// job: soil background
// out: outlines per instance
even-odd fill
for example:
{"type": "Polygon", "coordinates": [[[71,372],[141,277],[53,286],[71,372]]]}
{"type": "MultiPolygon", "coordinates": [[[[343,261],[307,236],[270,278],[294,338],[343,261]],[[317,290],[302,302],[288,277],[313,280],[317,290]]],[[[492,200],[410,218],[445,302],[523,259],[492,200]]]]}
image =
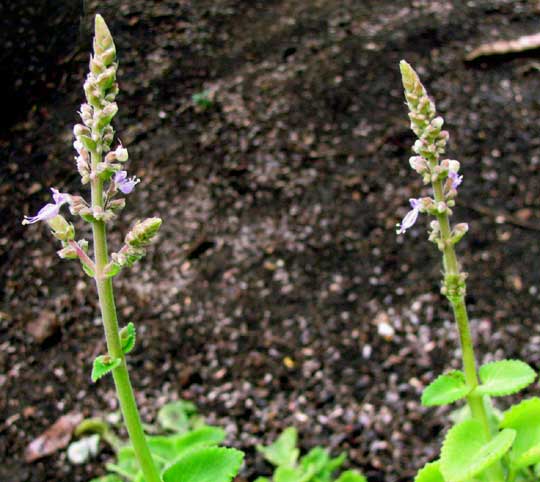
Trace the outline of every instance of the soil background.
{"type": "Polygon", "coordinates": [[[517,356],[540,368],[540,290],[540,53],[536,51],[464,63],[465,54],[481,43],[538,32],[540,4],[534,1],[255,0],[143,1],[106,0],[82,2],[14,2],[2,5],[2,88],[4,103],[0,136],[0,480],[14,482],[85,481],[102,473],[107,451],[90,464],[73,467],[62,452],[32,464],[24,463],[24,447],[58,418],[71,410],[95,417],[117,409],[110,379],[90,384],[91,360],[104,349],[95,289],[74,263],[60,261],[55,255],[56,245],[43,225],[21,226],[23,214],[33,214],[50,199],[49,188],[86,193],[74,168],[71,129],[77,118],[90,48],[92,17],[99,10],[113,31],[120,61],[117,133],[130,152],[129,172],[142,178],[111,236],[113,250],[135,218],[159,215],[164,221],[159,243],[137,267],[116,278],[117,302],[122,323],[133,321],[139,330],[138,344],[129,361],[144,419],[150,422],[161,404],[179,397],[194,401],[209,421],[227,428],[229,444],[246,450],[245,481],[270,472],[253,446],[270,441],[287,425],[297,426],[304,450],[318,444],[349,453],[348,465],[361,469],[371,481],[410,481],[418,468],[437,455],[449,411],[421,408],[420,390],[445,369],[459,366],[458,342],[446,301],[439,295],[440,262],[437,250],[427,242],[425,217],[406,236],[396,237],[394,226],[408,210],[408,199],[427,192],[408,165],[413,136],[409,129],[397,64],[403,57],[418,69],[450,131],[449,157],[461,161],[464,177],[454,219],[470,223],[470,232],[458,248],[464,267],[470,273],[468,301],[480,362],[517,356]],[[213,104],[205,110],[195,106],[191,95],[210,90],[213,104]]]}

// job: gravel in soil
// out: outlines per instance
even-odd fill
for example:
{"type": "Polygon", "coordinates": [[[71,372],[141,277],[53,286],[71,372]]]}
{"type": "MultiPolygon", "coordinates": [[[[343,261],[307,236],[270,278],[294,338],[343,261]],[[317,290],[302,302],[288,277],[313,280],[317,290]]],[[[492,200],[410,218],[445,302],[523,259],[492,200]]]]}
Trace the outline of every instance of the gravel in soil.
{"type": "Polygon", "coordinates": [[[119,277],[116,288],[120,318],[135,323],[141,336],[129,361],[143,416],[148,422],[165,401],[180,397],[194,401],[209,421],[226,427],[230,444],[248,452],[242,478],[250,480],[270,469],[253,450],[256,443],[269,442],[288,424],[299,427],[303,449],[318,444],[349,453],[349,465],[362,469],[371,481],[409,481],[419,466],[436,456],[448,412],[419,406],[420,390],[444,369],[459,366],[459,349],[447,303],[439,294],[440,266],[436,250],[425,239],[425,218],[403,238],[395,236],[394,227],[407,210],[407,200],[425,191],[407,163],[413,138],[408,126],[397,65],[402,57],[416,66],[444,117],[451,135],[449,156],[462,162],[464,179],[454,219],[470,222],[470,233],[460,245],[460,254],[468,272],[470,311],[481,361],[517,356],[537,367],[540,361],[538,229],[540,180],[539,93],[538,51],[464,64],[466,52],[486,41],[536,33],[540,7],[529,1],[264,1],[216,0],[155,2],[106,0],[85,3],[78,44],[64,44],[65,55],[53,61],[50,87],[21,103],[21,119],[0,134],[0,258],[1,305],[0,329],[0,479],[14,481],[83,481],[102,472],[108,453],[89,465],[72,467],[61,453],[31,464],[24,463],[24,447],[62,415],[74,411],[90,417],[117,409],[111,381],[90,384],[91,360],[104,349],[94,286],[73,264],[56,259],[54,244],[43,226],[21,227],[22,214],[34,213],[49,197],[48,186],[76,193],[82,190],[74,168],[71,130],[80,102],[88,55],[91,18],[98,9],[112,28],[120,58],[120,111],[115,127],[130,150],[130,171],[142,178],[111,238],[114,248],[130,223],[141,217],[159,215],[165,219],[160,242],[134,270],[119,277]],[[192,94],[210,90],[213,105],[203,110],[192,103],[192,94]]]}

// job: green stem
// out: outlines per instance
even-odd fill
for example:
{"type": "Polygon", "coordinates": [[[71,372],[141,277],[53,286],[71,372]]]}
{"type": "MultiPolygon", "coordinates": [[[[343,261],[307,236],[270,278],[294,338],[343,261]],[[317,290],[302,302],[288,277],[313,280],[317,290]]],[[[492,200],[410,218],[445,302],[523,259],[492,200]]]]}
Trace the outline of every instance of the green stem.
{"type": "MultiPolygon", "coordinates": [[[[111,357],[121,359],[121,363],[112,373],[116,388],[117,394],[127,430],[138,461],[146,482],[162,482],[147,444],[141,421],[130,380],[125,357],[121,345],[112,283],[112,279],[103,277],[104,268],[108,262],[108,253],[105,222],[97,220],[93,222],[93,231],[95,262],[95,276],[108,352],[111,357]]],[[[103,181],[97,177],[91,182],[92,207],[103,207],[103,181]]],[[[92,169],[95,173],[97,164],[101,159],[101,155],[92,152],[92,169]]]]}
{"type": "MultiPolygon", "coordinates": [[[[487,413],[482,396],[476,394],[474,390],[479,385],[474,350],[464,293],[456,294],[452,293],[448,298],[452,306],[454,316],[459,334],[462,353],[462,363],[466,382],[472,393],[466,397],[473,419],[478,420],[482,425],[486,439],[491,441],[492,434],[487,413]]],[[[443,249],[443,261],[445,277],[456,277],[460,275],[459,265],[453,244],[451,240],[451,230],[448,213],[437,214],[443,249]]],[[[491,482],[501,482],[505,480],[504,474],[500,462],[496,462],[486,471],[491,482]]],[[[433,182],[434,197],[437,204],[445,201],[442,180],[433,182]]]]}

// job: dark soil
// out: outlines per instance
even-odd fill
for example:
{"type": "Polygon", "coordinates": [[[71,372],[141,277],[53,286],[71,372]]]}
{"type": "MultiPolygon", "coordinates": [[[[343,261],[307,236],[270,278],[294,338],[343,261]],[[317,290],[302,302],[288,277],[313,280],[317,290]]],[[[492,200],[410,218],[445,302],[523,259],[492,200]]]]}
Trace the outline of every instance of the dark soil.
{"type": "MultiPolygon", "coordinates": [[[[114,33],[120,59],[120,113],[115,125],[131,156],[130,171],[142,178],[112,238],[116,247],[128,224],[138,217],[160,215],[165,220],[160,242],[140,265],[117,279],[118,305],[122,320],[135,322],[141,336],[129,363],[145,420],[150,420],[165,401],[179,396],[194,401],[210,421],[226,427],[230,444],[246,450],[245,480],[269,471],[254,449],[255,443],[272,440],[286,425],[298,426],[305,450],[318,443],[349,454],[349,464],[366,472],[370,481],[409,481],[419,466],[436,456],[448,410],[427,410],[418,405],[421,388],[447,367],[460,365],[457,340],[446,301],[439,294],[440,264],[436,250],[425,239],[425,219],[400,239],[393,228],[407,210],[408,198],[422,193],[421,180],[407,167],[413,136],[409,130],[397,65],[402,57],[417,67],[446,120],[451,136],[449,156],[461,160],[465,177],[454,219],[470,222],[471,232],[459,246],[464,266],[470,272],[469,303],[481,361],[505,356],[523,358],[538,368],[540,361],[540,262],[538,236],[540,225],[540,59],[537,51],[465,64],[465,53],[483,42],[537,32],[540,7],[533,1],[258,0],[141,1],[102,0],[98,6],[114,33]],[[207,88],[216,98],[206,111],[195,107],[190,96],[207,88]]],[[[106,453],[95,463],[73,468],[60,453],[30,465],[23,460],[25,446],[62,415],[72,410],[96,416],[117,408],[110,379],[90,384],[91,361],[104,349],[94,287],[73,262],[61,262],[55,255],[55,244],[43,226],[21,227],[20,220],[49,200],[49,185],[75,193],[82,190],[74,168],[71,130],[80,103],[90,45],[88,31],[98,2],[88,1],[76,45],[66,32],[63,55],[51,57],[51,69],[65,74],[46,76],[49,88],[31,87],[20,105],[20,120],[1,133],[0,240],[2,302],[0,321],[0,481],[83,481],[102,472],[106,453]],[[48,329],[37,333],[36,319],[48,329]]],[[[26,67],[42,69],[36,56],[26,67]]]]}

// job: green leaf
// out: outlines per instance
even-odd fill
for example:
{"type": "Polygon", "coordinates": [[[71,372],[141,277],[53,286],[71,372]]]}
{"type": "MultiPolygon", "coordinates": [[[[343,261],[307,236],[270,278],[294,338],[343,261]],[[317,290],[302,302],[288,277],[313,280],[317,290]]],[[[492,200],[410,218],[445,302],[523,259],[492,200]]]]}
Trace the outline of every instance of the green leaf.
{"type": "Polygon", "coordinates": [[[258,445],[257,450],[264,456],[266,460],[276,466],[294,467],[298,459],[300,451],[296,447],[298,435],[297,431],[294,427],[290,427],[285,429],[275,442],[267,447],[258,445]]]}
{"type": "Polygon", "coordinates": [[[94,383],[103,376],[111,371],[120,365],[121,361],[119,358],[113,358],[108,355],[103,355],[98,357],[94,360],[91,378],[94,383]]]}
{"type": "Polygon", "coordinates": [[[224,429],[217,427],[205,426],[181,435],[171,437],[177,456],[196,447],[219,445],[224,440],[226,435],[224,429]]]}
{"type": "Polygon", "coordinates": [[[348,470],[344,472],[340,475],[340,477],[334,482],[367,482],[367,479],[361,474],[357,471],[353,470],[348,470]]]}
{"type": "Polygon", "coordinates": [[[510,452],[510,463],[513,470],[518,470],[523,468],[540,462],[540,398],[534,397],[513,406],[503,414],[503,418],[500,424],[501,428],[509,429],[513,429],[517,432],[515,441],[510,452]]]}
{"type": "Polygon", "coordinates": [[[107,470],[108,470],[131,480],[133,480],[139,471],[139,465],[136,459],[134,451],[131,446],[124,446],[118,451],[117,455],[117,459],[118,459],[116,464],[111,463],[107,463],[106,466],[107,470]]]}
{"type": "Polygon", "coordinates": [[[120,330],[120,337],[122,350],[125,355],[131,352],[135,345],[136,339],[136,332],[134,324],[130,321],[127,325],[120,330]]]}
{"type": "Polygon", "coordinates": [[[321,447],[313,447],[301,460],[301,466],[306,470],[311,469],[314,474],[316,474],[323,470],[330,460],[330,458],[327,451],[321,447]]]}
{"type": "Polygon", "coordinates": [[[163,482],[230,482],[237,474],[241,466],[244,455],[241,451],[234,449],[219,447],[208,447],[190,452],[166,469],[162,474],[163,482]]]}
{"type": "Polygon", "coordinates": [[[266,477],[258,477],[258,478],[253,481],[255,482],[271,482],[271,480],[266,477]]]}
{"type": "Polygon", "coordinates": [[[90,276],[89,277],[93,278],[95,277],[95,273],[93,269],[85,263],[81,261],[81,264],[82,268],[86,275],[90,276]]]}
{"type": "Polygon", "coordinates": [[[476,388],[476,392],[482,395],[499,396],[509,395],[518,392],[533,382],[536,377],[535,371],[527,364],[519,360],[502,360],[489,363],[482,366],[479,370],[479,377],[482,383],[476,388]]]}
{"type": "MultiPolygon", "coordinates": [[[[499,425],[502,418],[502,412],[494,406],[491,397],[483,397],[483,402],[491,431],[496,433],[499,429],[499,425]]],[[[461,407],[451,412],[449,416],[450,419],[454,425],[473,418],[468,404],[466,404],[461,407]]]]}
{"type": "Polygon", "coordinates": [[[78,139],[88,151],[94,152],[96,149],[96,143],[91,137],[84,135],[80,135],[79,134],[78,139]]]}
{"type": "Polygon", "coordinates": [[[313,475],[313,471],[311,470],[306,474],[302,468],[289,467],[285,466],[279,466],[275,472],[273,478],[274,482],[305,482],[310,479],[313,475]]]}
{"type": "Polygon", "coordinates": [[[120,264],[111,261],[105,266],[104,273],[104,277],[107,278],[111,278],[115,276],[121,271],[122,267],[120,264]]]}
{"type": "Polygon", "coordinates": [[[433,406],[449,404],[467,396],[471,390],[466,383],[464,374],[460,371],[452,371],[436,378],[431,384],[427,386],[423,392],[421,402],[425,406],[433,406]]]}
{"type": "Polygon", "coordinates": [[[474,420],[467,420],[451,428],[446,436],[442,447],[440,461],[440,470],[445,480],[453,482],[462,482],[472,478],[501,458],[510,448],[516,436],[515,430],[505,429],[487,442],[481,422],[474,420]]]}
{"type": "Polygon", "coordinates": [[[347,456],[345,453],[343,453],[334,458],[331,458],[327,464],[326,465],[326,470],[327,470],[331,473],[341,467],[346,460],[347,456]]]}
{"type": "Polygon", "coordinates": [[[190,427],[190,418],[195,414],[197,410],[194,404],[183,400],[179,400],[165,405],[159,410],[157,418],[158,422],[163,429],[175,432],[182,433],[186,432],[190,427]]]}
{"type": "Polygon", "coordinates": [[[427,463],[417,474],[413,482],[445,482],[445,481],[440,470],[440,461],[434,461],[436,462],[427,463]]]}

